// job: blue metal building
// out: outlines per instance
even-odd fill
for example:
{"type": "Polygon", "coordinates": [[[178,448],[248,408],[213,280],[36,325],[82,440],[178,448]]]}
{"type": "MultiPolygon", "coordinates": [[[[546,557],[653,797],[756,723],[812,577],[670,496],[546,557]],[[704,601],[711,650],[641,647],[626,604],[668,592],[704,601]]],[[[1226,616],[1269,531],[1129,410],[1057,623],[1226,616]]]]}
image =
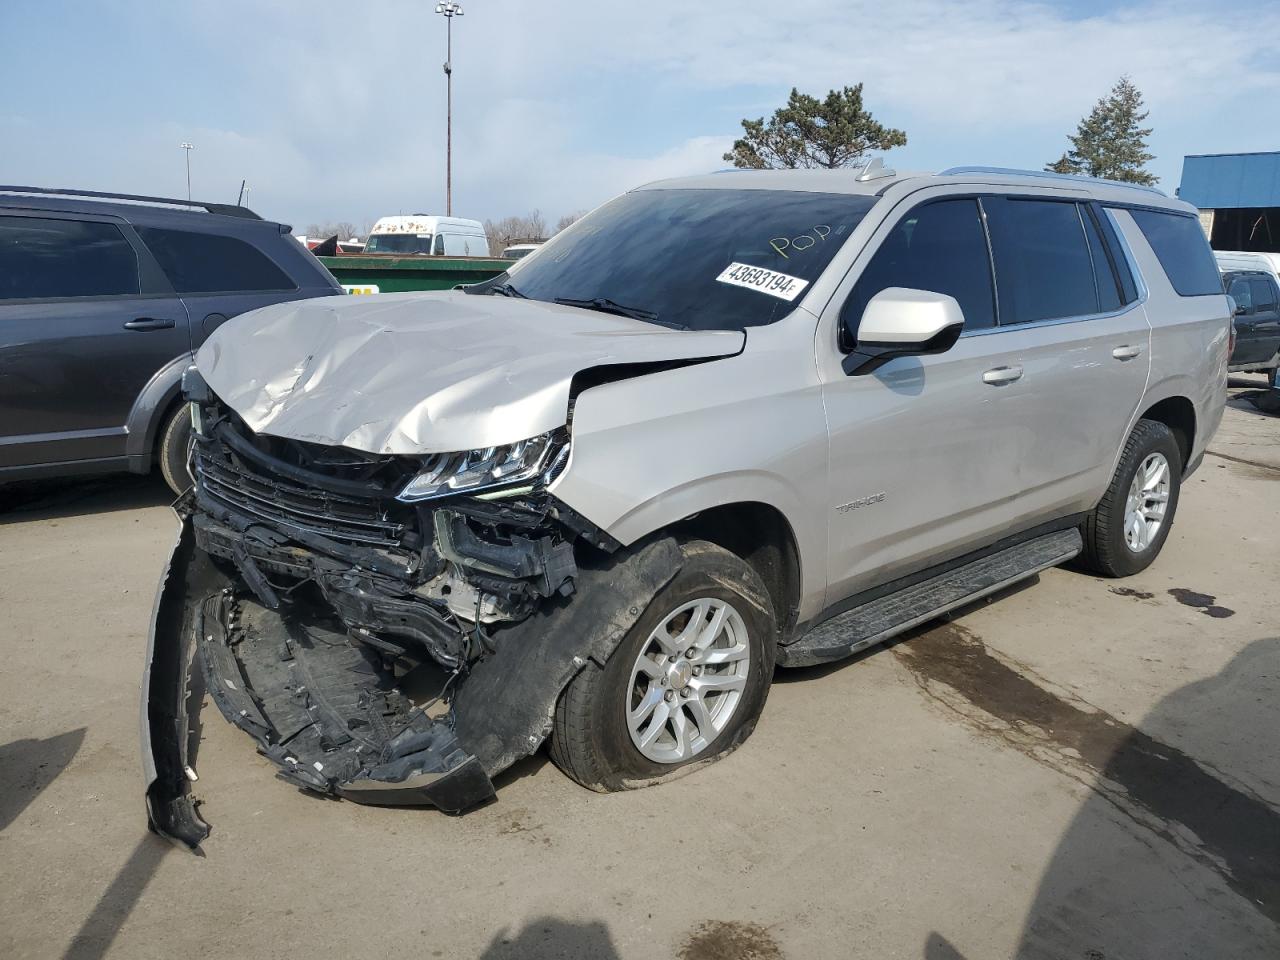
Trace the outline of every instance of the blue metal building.
{"type": "Polygon", "coordinates": [[[1178,196],[1200,209],[1202,223],[1214,249],[1268,252],[1280,252],[1280,151],[1252,153],[1191,155],[1185,156],[1178,196]]]}

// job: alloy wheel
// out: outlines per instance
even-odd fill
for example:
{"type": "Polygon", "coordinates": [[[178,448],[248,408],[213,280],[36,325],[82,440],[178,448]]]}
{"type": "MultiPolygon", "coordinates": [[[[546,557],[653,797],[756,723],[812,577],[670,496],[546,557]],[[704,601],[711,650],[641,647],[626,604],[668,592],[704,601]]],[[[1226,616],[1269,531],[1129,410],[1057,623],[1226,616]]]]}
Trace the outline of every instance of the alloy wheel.
{"type": "Polygon", "coordinates": [[[740,704],[751,667],[751,646],[743,618],[731,604],[719,598],[706,597],[686,602],[664,617],[642,646],[631,672],[625,716],[633,744],[647,760],[670,765],[688,760],[703,752],[726,727],[740,704]]]}

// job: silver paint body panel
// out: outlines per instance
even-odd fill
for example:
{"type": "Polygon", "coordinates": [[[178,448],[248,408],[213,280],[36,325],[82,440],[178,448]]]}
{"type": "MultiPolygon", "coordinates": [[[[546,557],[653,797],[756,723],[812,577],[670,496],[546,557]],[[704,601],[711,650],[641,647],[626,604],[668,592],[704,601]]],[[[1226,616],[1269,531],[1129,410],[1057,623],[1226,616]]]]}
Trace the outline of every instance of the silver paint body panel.
{"type": "Polygon", "coordinates": [[[1185,396],[1196,410],[1193,464],[1219,423],[1225,399],[1229,314],[1225,296],[1178,297],[1136,224],[1124,209],[1109,212],[1141,287],[1138,302],[1110,315],[971,331],[946,354],[894,360],[868,376],[845,377],[836,336],[839,308],[882,237],[917,203],[938,197],[989,193],[1099,200],[1189,211],[1188,204],[1119,186],[983,173],[899,177],[860,183],[840,171],[733,172],[654,184],[640,189],[788,189],[880,195],[879,201],[785,318],[741,333],[675,331],[587,311],[522,300],[449,294],[400,295],[280,305],[225,324],[201,351],[197,361],[211,387],[258,431],[379,452],[411,454],[476,448],[518,440],[565,424],[572,375],[600,364],[716,357],[720,359],[611,382],[582,391],[573,409],[570,463],[551,487],[557,497],[625,544],[718,505],[751,502],[775,507],[790,524],[800,558],[799,622],[809,621],[831,603],[913,567],[957,556],[1009,533],[1090,509],[1101,498],[1134,420],[1159,400],[1185,396]],[[983,382],[983,372],[1016,364],[1024,373],[1012,383],[983,382]]]}
{"type": "Polygon", "coordinates": [[[684,332],[613,315],[547,303],[450,291],[317,299],[280,304],[245,314],[219,327],[200,349],[195,362],[209,386],[257,432],[378,453],[411,455],[482,448],[521,441],[564,425],[572,377],[583,370],[615,364],[707,358],[737,353],[744,337],[737,331],[684,332]]]}

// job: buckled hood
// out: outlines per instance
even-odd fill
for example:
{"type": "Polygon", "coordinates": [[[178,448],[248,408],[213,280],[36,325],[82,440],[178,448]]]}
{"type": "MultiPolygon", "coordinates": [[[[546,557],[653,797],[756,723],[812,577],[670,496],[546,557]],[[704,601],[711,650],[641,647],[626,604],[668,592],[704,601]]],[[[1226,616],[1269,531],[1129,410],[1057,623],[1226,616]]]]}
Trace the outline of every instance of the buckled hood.
{"type": "Polygon", "coordinates": [[[517,442],[566,424],[572,378],[595,367],[718,358],[740,352],[745,338],[741,331],[682,331],[624,317],[538,301],[450,292],[319,298],[274,305],[245,314],[219,327],[200,349],[195,362],[206,382],[255,432],[383,454],[419,454],[474,449],[517,442]]]}

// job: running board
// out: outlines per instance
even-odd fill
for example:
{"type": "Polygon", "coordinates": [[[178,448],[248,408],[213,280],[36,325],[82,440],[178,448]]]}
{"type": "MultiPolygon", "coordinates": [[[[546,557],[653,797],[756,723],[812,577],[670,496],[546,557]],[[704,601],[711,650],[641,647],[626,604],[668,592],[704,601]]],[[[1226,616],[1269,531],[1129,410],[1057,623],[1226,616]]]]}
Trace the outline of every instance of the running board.
{"type": "Polygon", "coordinates": [[[929,579],[863,604],[821,623],[795,642],[778,649],[778,664],[789,667],[807,666],[845,658],[920,624],[1075,557],[1081,552],[1083,545],[1080,531],[1075,528],[1048,534],[969,562],[929,579]]]}

